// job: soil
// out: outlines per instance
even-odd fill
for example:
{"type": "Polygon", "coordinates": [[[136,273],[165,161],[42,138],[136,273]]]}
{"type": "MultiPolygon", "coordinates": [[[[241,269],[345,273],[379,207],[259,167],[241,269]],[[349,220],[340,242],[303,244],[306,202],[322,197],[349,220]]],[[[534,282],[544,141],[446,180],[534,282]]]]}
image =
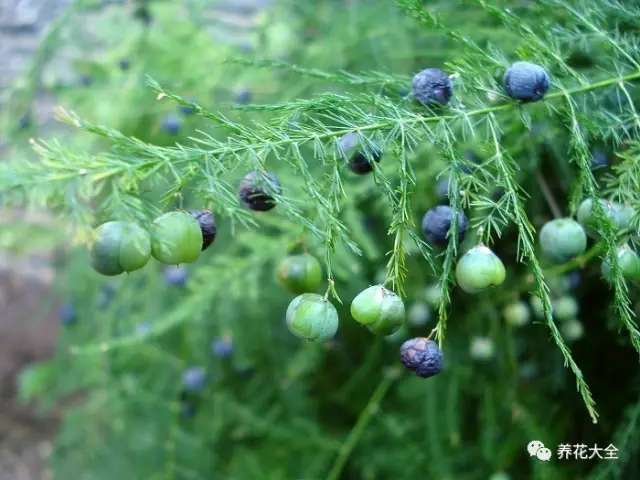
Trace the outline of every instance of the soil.
{"type": "Polygon", "coordinates": [[[46,468],[46,459],[51,450],[51,442],[56,430],[57,418],[46,418],[39,414],[35,406],[21,404],[16,397],[16,376],[22,367],[31,362],[44,360],[51,355],[58,336],[58,321],[55,309],[42,319],[33,320],[39,313],[40,304],[47,294],[54,274],[43,259],[25,265],[24,259],[0,258],[0,480],[43,480],[53,478],[46,468]]]}

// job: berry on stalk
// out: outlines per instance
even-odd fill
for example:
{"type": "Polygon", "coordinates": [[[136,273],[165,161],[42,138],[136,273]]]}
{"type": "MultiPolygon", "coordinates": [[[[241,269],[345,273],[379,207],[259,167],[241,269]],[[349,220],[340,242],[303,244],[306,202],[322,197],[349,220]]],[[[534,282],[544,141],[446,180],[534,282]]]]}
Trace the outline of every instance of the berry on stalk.
{"type": "Polygon", "coordinates": [[[506,70],[503,80],[504,87],[508,95],[512,98],[525,102],[530,102],[537,101],[543,98],[549,90],[551,82],[549,76],[542,66],[530,62],[522,61],[518,61],[513,64],[506,70]]]}
{"type": "Polygon", "coordinates": [[[155,219],[152,225],[152,254],[155,259],[162,263],[169,265],[175,265],[194,262],[200,255],[203,243],[203,235],[198,221],[190,214],[186,212],[169,212],[155,219]]]}
{"type": "Polygon", "coordinates": [[[216,237],[217,229],[215,220],[211,212],[207,210],[201,211],[189,211],[187,212],[195,218],[198,222],[201,229],[203,239],[201,251],[204,251],[212,244],[216,237]]]}
{"type": "Polygon", "coordinates": [[[148,233],[138,225],[131,222],[114,221],[104,223],[96,228],[93,233],[94,242],[90,249],[91,266],[99,273],[106,276],[115,276],[125,272],[132,272],[141,268],[147,263],[151,255],[151,242],[148,233]]]}
{"type": "Polygon", "coordinates": [[[290,304],[286,312],[286,322],[289,329],[295,336],[311,341],[318,342],[324,342],[334,337],[338,329],[339,323],[339,319],[338,314],[334,306],[325,298],[317,294],[311,293],[304,293],[293,300],[290,304]]]}
{"type": "Polygon", "coordinates": [[[278,277],[281,283],[287,291],[295,294],[310,293],[314,292],[320,285],[322,280],[322,271],[320,263],[315,257],[309,254],[302,254],[286,257],[280,264],[278,268],[278,277]]]}
{"type": "MultiPolygon", "coordinates": [[[[448,240],[447,235],[451,227],[453,219],[453,210],[448,206],[440,205],[431,209],[424,215],[422,223],[422,231],[426,239],[431,243],[436,245],[445,246],[448,244],[448,240]]],[[[457,236],[458,242],[462,242],[465,238],[468,226],[468,220],[464,212],[459,211],[457,215],[457,224],[458,222],[457,236]]]]}
{"type": "Polygon", "coordinates": [[[435,342],[427,338],[421,337],[417,337],[405,341],[400,348],[400,360],[408,369],[414,372],[418,376],[424,378],[428,378],[438,374],[444,369],[444,354],[435,342]]]}
{"type": "Polygon", "coordinates": [[[436,68],[427,68],[416,74],[412,80],[413,93],[416,99],[425,106],[447,105],[451,98],[453,93],[453,86],[450,78],[448,74],[441,70],[436,68]]]}
{"type": "Polygon", "coordinates": [[[543,252],[553,263],[564,263],[584,253],[587,245],[587,239],[586,234],[582,226],[574,220],[569,218],[559,218],[546,223],[541,230],[539,236],[540,245],[543,252]]]}
{"type": "Polygon", "coordinates": [[[500,259],[487,247],[483,245],[479,245],[466,252],[458,262],[456,269],[456,277],[458,284],[463,291],[473,294],[478,293],[488,288],[500,285],[504,282],[506,275],[505,267],[500,259]]]}
{"type": "Polygon", "coordinates": [[[273,209],[276,205],[276,200],[265,188],[265,183],[269,183],[272,191],[279,195],[282,191],[281,185],[277,178],[271,173],[266,173],[266,182],[263,177],[259,176],[257,172],[250,172],[241,180],[238,192],[240,200],[251,210],[263,212],[273,209]]]}
{"type": "Polygon", "coordinates": [[[404,304],[400,298],[393,292],[387,289],[382,285],[376,285],[366,289],[356,296],[352,302],[350,309],[352,315],[355,320],[365,326],[373,333],[387,336],[393,334],[405,323],[406,315],[404,304]]]}

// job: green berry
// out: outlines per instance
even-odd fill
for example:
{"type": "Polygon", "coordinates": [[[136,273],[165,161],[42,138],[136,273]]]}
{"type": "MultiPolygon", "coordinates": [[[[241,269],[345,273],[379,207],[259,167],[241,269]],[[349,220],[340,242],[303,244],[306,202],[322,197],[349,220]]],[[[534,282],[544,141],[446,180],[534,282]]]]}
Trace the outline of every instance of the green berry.
{"type": "Polygon", "coordinates": [[[571,342],[575,341],[579,339],[583,336],[584,332],[584,328],[581,322],[575,319],[571,319],[563,323],[560,328],[562,336],[568,341],[571,342]]]}
{"type": "Polygon", "coordinates": [[[483,245],[479,245],[467,251],[459,261],[456,270],[456,279],[461,289],[468,293],[478,293],[490,287],[498,286],[504,282],[506,275],[505,267],[502,262],[490,249],[483,245]]]}
{"type": "Polygon", "coordinates": [[[441,292],[439,287],[437,284],[433,284],[426,287],[424,291],[424,296],[425,300],[429,306],[433,309],[437,309],[440,302],[441,296],[441,292]]]}
{"type": "Polygon", "coordinates": [[[129,222],[114,221],[102,224],[94,230],[94,242],[90,251],[91,266],[99,273],[108,276],[114,276],[126,272],[131,272],[142,268],[148,261],[151,255],[151,243],[149,235],[145,230],[136,224],[129,222]]]}
{"type": "MultiPolygon", "coordinates": [[[[625,246],[618,248],[616,252],[619,268],[624,278],[628,281],[638,281],[640,278],[640,260],[637,254],[626,245],[625,246]]],[[[601,265],[601,271],[602,275],[607,281],[611,282],[611,268],[609,258],[605,258],[601,265]]]]}
{"type": "Polygon", "coordinates": [[[338,314],[334,306],[327,300],[318,294],[310,293],[305,293],[295,298],[290,304],[286,312],[286,322],[289,329],[295,336],[315,342],[323,342],[333,338],[338,329],[339,323],[339,319],[338,314]]]}
{"type": "MultiPolygon", "coordinates": [[[[599,199],[598,201],[603,209],[605,217],[609,224],[619,230],[628,229],[635,211],[632,207],[626,206],[616,203],[599,199]]],[[[593,199],[587,197],[580,205],[577,212],[577,218],[579,223],[584,227],[585,231],[590,237],[595,238],[598,236],[598,224],[597,219],[593,210],[594,204],[593,199]]]]}
{"type": "Polygon", "coordinates": [[[320,263],[314,256],[307,254],[288,256],[280,264],[278,268],[278,276],[281,283],[285,289],[294,294],[300,294],[314,291],[320,286],[322,279],[322,271],[320,263]]]}
{"type": "Polygon", "coordinates": [[[199,257],[203,246],[203,235],[199,222],[190,214],[186,212],[169,212],[157,218],[152,225],[152,254],[155,259],[164,264],[173,265],[184,263],[192,263],[199,257]]]}
{"type": "Polygon", "coordinates": [[[353,317],[356,321],[364,325],[373,333],[384,335],[390,335],[397,331],[404,323],[406,316],[404,304],[400,298],[393,292],[387,289],[382,285],[376,285],[366,289],[356,296],[352,302],[350,310],[353,317]]]}
{"type": "Polygon", "coordinates": [[[510,325],[518,327],[523,326],[530,322],[531,318],[530,310],[528,306],[525,302],[521,301],[517,301],[506,306],[503,311],[504,316],[506,320],[510,325]]]}
{"type": "Polygon", "coordinates": [[[423,326],[428,323],[432,315],[432,311],[426,303],[418,301],[411,304],[408,310],[407,315],[408,323],[413,326],[423,326]]]}
{"type": "Polygon", "coordinates": [[[491,359],[495,353],[495,349],[493,341],[489,338],[483,337],[474,337],[470,345],[470,354],[473,359],[482,361],[491,359]]]}
{"type": "MultiPolygon", "coordinates": [[[[537,296],[533,295],[530,299],[530,304],[533,312],[536,317],[540,319],[544,319],[544,310],[542,300],[537,296]]],[[[552,314],[553,312],[553,304],[551,308],[552,314]]]]}
{"type": "Polygon", "coordinates": [[[561,320],[565,320],[572,319],[576,317],[579,311],[579,305],[575,298],[570,296],[564,296],[552,301],[553,316],[561,320]]]}
{"type": "Polygon", "coordinates": [[[492,474],[489,480],[511,480],[511,477],[507,474],[503,472],[498,472],[493,474],[492,474]]]}
{"type": "Polygon", "coordinates": [[[584,229],[579,223],[572,219],[568,218],[560,218],[546,223],[540,231],[539,239],[542,250],[547,257],[553,262],[558,263],[563,263],[572,259],[585,252],[587,245],[587,238],[584,229]]]}

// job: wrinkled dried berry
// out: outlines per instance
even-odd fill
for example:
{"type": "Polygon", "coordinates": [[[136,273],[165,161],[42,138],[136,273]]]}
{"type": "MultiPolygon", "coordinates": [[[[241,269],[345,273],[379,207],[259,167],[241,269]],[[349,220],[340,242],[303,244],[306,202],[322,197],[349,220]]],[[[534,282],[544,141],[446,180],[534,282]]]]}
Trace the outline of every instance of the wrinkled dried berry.
{"type": "Polygon", "coordinates": [[[213,242],[215,239],[217,230],[215,220],[211,212],[206,210],[202,211],[189,211],[188,213],[192,215],[198,222],[200,226],[202,233],[203,240],[202,245],[202,251],[206,250],[213,242]]]}
{"type": "Polygon", "coordinates": [[[400,348],[400,360],[407,368],[416,373],[417,377],[428,378],[436,375],[441,372],[444,366],[444,354],[435,342],[423,337],[417,337],[404,342],[400,348]]]}
{"type": "MultiPolygon", "coordinates": [[[[276,199],[268,193],[265,189],[260,176],[255,172],[250,172],[241,180],[238,191],[240,200],[251,210],[264,212],[273,209],[276,205],[276,199]]],[[[267,180],[271,186],[271,190],[278,194],[282,193],[281,184],[273,174],[267,174],[267,180]]]]}

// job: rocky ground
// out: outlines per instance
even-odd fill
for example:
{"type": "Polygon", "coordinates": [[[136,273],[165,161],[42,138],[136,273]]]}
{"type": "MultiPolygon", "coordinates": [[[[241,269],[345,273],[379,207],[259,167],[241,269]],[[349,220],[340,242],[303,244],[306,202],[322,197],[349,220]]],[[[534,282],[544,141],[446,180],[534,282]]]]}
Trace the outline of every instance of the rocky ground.
{"type": "MultiPolygon", "coordinates": [[[[52,251],[38,252],[26,258],[0,250],[0,480],[41,480],[52,478],[46,467],[46,458],[51,450],[51,443],[56,431],[57,418],[43,418],[34,406],[23,405],[16,399],[16,374],[28,363],[45,359],[50,356],[58,337],[58,320],[55,307],[43,317],[40,309],[54,279],[54,273],[51,267],[52,251]]],[[[0,94],[7,91],[13,80],[29,65],[46,29],[71,1],[69,0],[0,0],[0,94]]],[[[218,39],[241,43],[251,25],[251,18],[270,0],[224,0],[212,3],[211,18],[217,20],[212,32],[218,39]]],[[[36,108],[39,126],[47,127],[53,123],[50,118],[53,99],[41,95],[36,108]]],[[[0,211],[0,227],[17,213],[0,211]]]]}

